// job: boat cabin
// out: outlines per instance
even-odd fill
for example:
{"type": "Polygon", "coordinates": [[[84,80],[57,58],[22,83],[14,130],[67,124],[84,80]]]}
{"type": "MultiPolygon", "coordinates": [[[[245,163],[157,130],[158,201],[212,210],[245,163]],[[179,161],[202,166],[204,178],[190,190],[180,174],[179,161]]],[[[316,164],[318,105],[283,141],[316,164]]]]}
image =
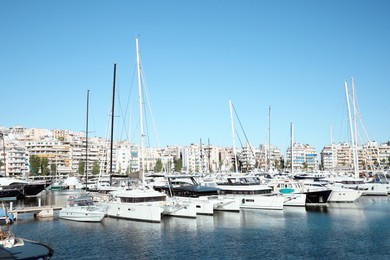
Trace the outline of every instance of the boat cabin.
{"type": "Polygon", "coordinates": [[[155,190],[165,192],[169,196],[190,197],[211,196],[218,195],[219,188],[210,186],[199,185],[195,178],[198,176],[180,175],[173,175],[171,176],[167,176],[167,185],[155,186],[154,188],[155,190]]]}

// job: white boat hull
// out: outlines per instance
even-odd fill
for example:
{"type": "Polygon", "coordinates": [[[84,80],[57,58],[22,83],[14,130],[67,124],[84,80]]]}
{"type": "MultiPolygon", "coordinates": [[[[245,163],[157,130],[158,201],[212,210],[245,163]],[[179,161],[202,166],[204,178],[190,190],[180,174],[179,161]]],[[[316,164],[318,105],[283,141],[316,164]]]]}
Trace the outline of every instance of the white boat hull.
{"type": "Polygon", "coordinates": [[[68,220],[84,222],[100,222],[105,216],[105,212],[104,212],[100,210],[96,210],[96,208],[84,207],[69,207],[62,209],[59,213],[59,218],[60,218],[68,220]]]}
{"type": "Polygon", "coordinates": [[[163,213],[163,209],[160,203],[132,203],[110,202],[108,206],[107,216],[115,218],[120,218],[125,219],[142,221],[151,222],[161,222],[161,214],[163,213]]]}
{"type": "Polygon", "coordinates": [[[273,196],[261,195],[250,195],[242,197],[241,196],[241,200],[239,197],[235,200],[240,203],[241,203],[240,208],[262,209],[281,210],[283,209],[284,200],[284,196],[271,195],[273,196]]]}
{"type": "Polygon", "coordinates": [[[180,201],[180,200],[175,199],[162,206],[163,208],[163,212],[162,214],[166,216],[182,217],[189,218],[196,218],[197,214],[197,212],[196,205],[193,203],[189,203],[180,201]]]}
{"type": "Polygon", "coordinates": [[[196,209],[196,213],[200,215],[213,215],[214,213],[214,204],[213,202],[208,200],[207,197],[192,198],[188,197],[176,197],[176,199],[177,199],[183,203],[187,203],[192,204],[194,205],[196,209]]]}
{"type": "Polygon", "coordinates": [[[251,209],[260,209],[279,210],[283,210],[284,196],[273,195],[269,196],[270,195],[235,195],[234,194],[223,196],[227,199],[231,201],[231,203],[221,204],[215,208],[216,210],[227,211],[240,211],[240,209],[250,208],[251,209]]]}
{"type": "Polygon", "coordinates": [[[354,190],[345,188],[334,188],[331,193],[328,199],[328,202],[353,202],[355,201],[362,196],[363,192],[358,190],[354,190]]]}
{"type": "Polygon", "coordinates": [[[362,195],[369,196],[387,196],[388,194],[387,184],[367,183],[363,183],[365,184],[343,184],[345,185],[341,186],[349,189],[358,190],[362,192],[362,195]]]}
{"type": "Polygon", "coordinates": [[[283,194],[284,200],[284,201],[283,205],[286,206],[303,207],[306,205],[306,194],[292,193],[288,194],[283,194]]]}
{"type": "Polygon", "coordinates": [[[214,205],[214,210],[219,211],[228,211],[239,212],[240,210],[240,206],[233,197],[223,196],[219,196],[217,197],[210,197],[209,200],[213,201],[214,205]]]}

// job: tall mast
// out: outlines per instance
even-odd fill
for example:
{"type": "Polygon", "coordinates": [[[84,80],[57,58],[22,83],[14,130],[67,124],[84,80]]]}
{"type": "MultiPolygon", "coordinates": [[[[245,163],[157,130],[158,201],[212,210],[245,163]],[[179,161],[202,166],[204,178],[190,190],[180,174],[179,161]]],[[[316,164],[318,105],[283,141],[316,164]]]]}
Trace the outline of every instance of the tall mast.
{"type": "Polygon", "coordinates": [[[271,106],[269,106],[269,130],[268,128],[269,132],[269,140],[268,144],[269,144],[267,160],[267,165],[270,171],[271,167],[271,106]]]}
{"type": "Polygon", "coordinates": [[[136,38],[136,52],[137,66],[138,86],[139,107],[140,121],[141,148],[140,149],[141,165],[142,177],[142,186],[143,190],[145,188],[144,181],[144,138],[143,119],[143,115],[142,111],[143,106],[142,101],[142,96],[141,77],[141,67],[139,55],[138,46],[138,38],[136,38]]]}
{"type": "Polygon", "coordinates": [[[114,116],[115,96],[115,92],[116,74],[116,64],[114,64],[113,84],[112,98],[112,102],[111,119],[111,128],[110,147],[110,186],[112,183],[112,176],[113,158],[113,144],[114,126],[114,116]]]}
{"type": "Polygon", "coordinates": [[[233,145],[233,151],[235,163],[235,171],[237,174],[238,170],[237,160],[236,153],[236,149],[235,136],[235,132],[233,116],[232,109],[232,102],[233,101],[229,100],[230,112],[230,116],[232,129],[233,145]]]}
{"type": "Polygon", "coordinates": [[[351,140],[352,151],[353,161],[353,168],[355,177],[359,177],[359,173],[358,168],[355,164],[355,159],[357,156],[355,146],[355,135],[354,130],[353,123],[350,106],[349,97],[349,93],[347,83],[345,80],[345,88],[347,105],[349,121],[350,130],[351,140]]]}
{"type": "Polygon", "coordinates": [[[361,177],[359,175],[358,155],[358,142],[357,123],[357,117],[356,98],[355,91],[354,80],[355,79],[351,78],[352,84],[352,98],[353,110],[353,114],[354,140],[355,157],[354,158],[354,168],[356,169],[355,173],[355,177],[357,178],[361,177]]]}
{"type": "Polygon", "coordinates": [[[88,184],[88,129],[89,111],[89,90],[87,90],[87,99],[86,116],[86,149],[85,166],[86,184],[86,190],[87,192],[88,184]]]}

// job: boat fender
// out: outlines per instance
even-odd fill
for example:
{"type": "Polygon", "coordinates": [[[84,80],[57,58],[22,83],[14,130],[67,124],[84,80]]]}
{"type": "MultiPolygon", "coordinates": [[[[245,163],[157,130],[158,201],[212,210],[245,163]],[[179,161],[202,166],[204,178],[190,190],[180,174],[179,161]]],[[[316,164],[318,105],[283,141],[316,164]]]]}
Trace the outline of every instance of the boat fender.
{"type": "Polygon", "coordinates": [[[245,204],[245,198],[243,198],[242,201],[243,204],[245,204]]]}

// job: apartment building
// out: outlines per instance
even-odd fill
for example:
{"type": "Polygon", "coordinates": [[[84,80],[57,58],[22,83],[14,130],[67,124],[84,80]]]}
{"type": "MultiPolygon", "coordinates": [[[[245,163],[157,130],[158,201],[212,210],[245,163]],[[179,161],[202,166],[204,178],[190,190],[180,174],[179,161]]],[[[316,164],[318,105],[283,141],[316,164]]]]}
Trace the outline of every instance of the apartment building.
{"type": "Polygon", "coordinates": [[[315,148],[307,144],[294,143],[292,151],[291,152],[291,147],[287,147],[286,158],[287,165],[285,166],[289,169],[291,169],[294,171],[305,171],[310,170],[308,171],[318,170],[319,167],[317,158],[318,156],[316,151],[315,148]]]}

